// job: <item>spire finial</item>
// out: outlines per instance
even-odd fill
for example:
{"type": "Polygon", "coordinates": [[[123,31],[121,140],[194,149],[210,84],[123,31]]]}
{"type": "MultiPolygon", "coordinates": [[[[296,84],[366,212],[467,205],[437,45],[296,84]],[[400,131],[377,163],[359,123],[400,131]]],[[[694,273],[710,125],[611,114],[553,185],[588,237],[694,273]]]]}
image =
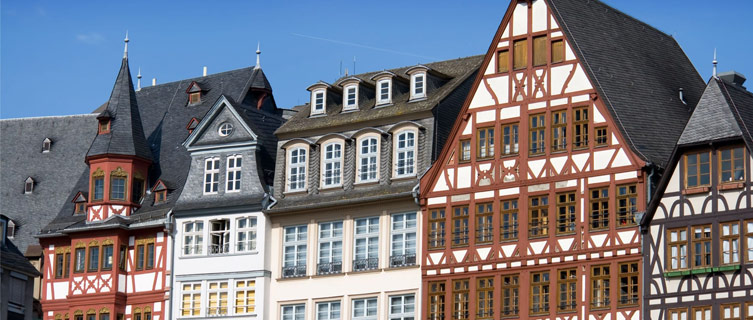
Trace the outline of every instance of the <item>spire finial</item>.
{"type": "Polygon", "coordinates": [[[129,40],[128,35],[128,31],[126,31],[126,35],[124,41],[125,43],[124,54],[123,58],[126,59],[128,58],[128,44],[129,40]]]}
{"type": "Polygon", "coordinates": [[[256,67],[254,68],[260,68],[260,53],[261,55],[260,46],[260,42],[257,43],[256,58],[256,67]]]}
{"type": "Polygon", "coordinates": [[[717,57],[717,51],[715,47],[714,52],[714,57],[712,63],[713,63],[713,67],[712,76],[715,78],[717,78],[717,62],[718,64],[717,57]]]}
{"type": "Polygon", "coordinates": [[[140,71],[140,67],[138,68],[137,81],[137,91],[140,91],[141,89],[141,80],[142,76],[140,71]]]}

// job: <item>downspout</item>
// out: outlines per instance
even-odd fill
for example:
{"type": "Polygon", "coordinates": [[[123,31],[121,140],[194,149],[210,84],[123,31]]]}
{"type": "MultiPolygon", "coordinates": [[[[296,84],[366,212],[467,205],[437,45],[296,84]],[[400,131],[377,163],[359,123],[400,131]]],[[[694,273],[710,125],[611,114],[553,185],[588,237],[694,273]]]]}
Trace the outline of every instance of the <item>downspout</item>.
{"type": "Polygon", "coordinates": [[[171,248],[170,255],[171,253],[170,262],[170,281],[169,304],[167,312],[171,315],[166,319],[173,319],[172,313],[173,311],[173,296],[175,292],[174,287],[175,280],[174,279],[175,246],[174,229],[174,225],[173,220],[174,216],[172,208],[167,214],[165,222],[165,227],[171,239],[171,248]]]}
{"type": "Polygon", "coordinates": [[[415,203],[420,206],[420,195],[419,191],[420,183],[419,181],[414,187],[411,192],[415,203]]]}
{"type": "MultiPolygon", "coordinates": [[[[648,288],[646,288],[645,284],[646,272],[646,268],[642,268],[645,269],[640,273],[641,280],[641,284],[643,288],[641,308],[641,319],[651,319],[646,315],[647,310],[646,303],[647,305],[646,293],[648,288]]],[[[653,163],[650,162],[646,164],[651,168],[647,181],[647,185],[646,206],[651,202],[652,192],[652,185],[656,167],[653,163]]],[[[644,229],[642,225],[640,225],[640,238],[641,248],[644,261],[647,261],[646,253],[644,249],[646,246],[645,242],[646,240],[645,233],[648,230],[642,230],[644,229]]],[[[647,210],[645,210],[640,220],[642,220],[643,216],[647,214],[647,210]]],[[[640,224],[640,221],[637,222],[640,224]]]]}

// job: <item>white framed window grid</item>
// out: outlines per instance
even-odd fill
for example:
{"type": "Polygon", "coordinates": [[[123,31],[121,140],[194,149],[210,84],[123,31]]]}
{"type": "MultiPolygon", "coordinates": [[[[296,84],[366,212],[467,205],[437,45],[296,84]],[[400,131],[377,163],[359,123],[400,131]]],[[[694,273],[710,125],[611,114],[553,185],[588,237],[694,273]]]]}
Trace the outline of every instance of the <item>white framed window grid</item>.
{"type": "Polygon", "coordinates": [[[288,162],[288,181],[289,179],[288,187],[288,191],[300,191],[305,189],[306,185],[306,159],[307,149],[300,147],[291,150],[288,162]]]}
{"type": "Polygon", "coordinates": [[[198,255],[202,254],[203,250],[204,225],[203,221],[192,221],[190,222],[185,222],[183,225],[183,255],[187,256],[190,255],[198,255]]]}
{"type": "Polygon", "coordinates": [[[236,250],[238,252],[243,252],[256,251],[257,239],[257,217],[243,217],[236,220],[236,239],[237,243],[236,250]]]}
{"type": "Polygon", "coordinates": [[[325,145],[322,151],[323,153],[323,174],[322,180],[324,187],[334,187],[342,184],[342,147],[342,143],[338,142],[332,142],[325,145]]]}
{"type": "Polygon", "coordinates": [[[378,180],[378,165],[379,143],[378,137],[370,136],[362,138],[359,142],[359,152],[358,156],[359,160],[358,177],[359,182],[372,182],[378,180]]]}
{"type": "Polygon", "coordinates": [[[391,233],[391,257],[390,266],[402,266],[415,264],[416,250],[416,238],[417,214],[413,212],[411,213],[401,213],[393,214],[391,224],[392,228],[391,233]]]}
{"type": "Polygon", "coordinates": [[[377,318],[378,309],[377,298],[372,298],[354,299],[352,302],[352,320],[376,320],[377,318]]]}
{"type": "Polygon", "coordinates": [[[321,89],[320,90],[316,90],[312,92],[312,103],[313,109],[312,107],[311,113],[312,115],[319,114],[324,114],[325,112],[325,98],[326,100],[325,90],[321,89]]]}
{"type": "Polygon", "coordinates": [[[416,135],[415,131],[409,130],[398,132],[396,141],[395,156],[396,160],[395,169],[395,177],[402,177],[415,175],[415,143],[416,135]]]}
{"type": "Polygon", "coordinates": [[[358,100],[357,98],[358,90],[358,86],[356,85],[349,85],[345,87],[344,106],[343,110],[347,111],[349,110],[353,110],[357,109],[358,100]]]}
{"type": "Polygon", "coordinates": [[[389,297],[389,320],[413,320],[415,311],[415,297],[412,293],[407,295],[398,295],[389,297]]]}
{"type": "Polygon", "coordinates": [[[316,319],[319,320],[341,320],[341,301],[329,301],[327,302],[322,302],[316,303],[317,312],[316,319]]]}
{"type": "Polygon", "coordinates": [[[426,96],[425,87],[425,83],[426,77],[425,73],[416,73],[411,76],[411,99],[415,99],[422,98],[426,96]]]}
{"type": "Polygon", "coordinates": [[[207,302],[207,316],[228,315],[228,304],[229,288],[228,281],[209,281],[207,287],[208,287],[207,294],[208,297],[207,302]]]}
{"type": "Polygon", "coordinates": [[[296,304],[294,305],[283,305],[281,308],[281,320],[305,320],[305,304],[296,304]]]}
{"type": "Polygon", "coordinates": [[[336,273],[342,271],[342,253],[343,245],[342,241],[343,237],[343,221],[335,221],[333,222],[323,222],[319,224],[318,251],[318,273],[326,274],[329,273],[336,273]]]}
{"type": "Polygon", "coordinates": [[[195,282],[193,283],[181,283],[181,316],[199,316],[201,313],[201,300],[202,282],[195,282]]]}
{"type": "Polygon", "coordinates": [[[378,267],[379,243],[379,217],[368,217],[355,220],[354,251],[354,262],[353,267],[354,271],[374,269],[378,267]]]}
{"type": "Polygon", "coordinates": [[[255,280],[249,279],[242,280],[235,280],[235,289],[234,294],[235,298],[234,305],[234,314],[250,314],[255,312],[255,301],[256,303],[255,294],[255,280]]]}
{"type": "Polygon", "coordinates": [[[307,225],[300,225],[298,226],[291,226],[285,227],[284,236],[284,247],[283,268],[303,268],[305,273],[307,246],[306,242],[307,240],[307,225]]]}
{"type": "Polygon", "coordinates": [[[236,192],[240,191],[241,187],[242,160],[242,155],[233,155],[227,157],[226,182],[226,192],[236,192]]]}
{"type": "Polygon", "coordinates": [[[388,104],[391,102],[391,79],[382,79],[377,82],[377,105],[388,104]]]}
{"type": "Polygon", "coordinates": [[[219,180],[220,167],[219,162],[219,157],[205,159],[204,177],[204,194],[215,194],[218,192],[219,180]]]}

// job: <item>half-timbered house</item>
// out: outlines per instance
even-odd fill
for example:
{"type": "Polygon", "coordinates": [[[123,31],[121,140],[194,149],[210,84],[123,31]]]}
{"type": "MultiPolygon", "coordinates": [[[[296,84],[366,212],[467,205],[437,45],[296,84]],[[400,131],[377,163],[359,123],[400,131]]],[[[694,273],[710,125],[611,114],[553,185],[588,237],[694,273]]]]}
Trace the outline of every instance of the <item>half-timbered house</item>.
{"type": "Polygon", "coordinates": [[[753,319],[753,211],[751,207],[751,165],[753,145],[753,94],[742,86],[746,78],[733,72],[712,76],[677,144],[672,159],[642,222],[645,240],[642,246],[646,257],[643,267],[645,271],[643,287],[645,308],[651,319],[693,320],[753,319]]]}
{"type": "Polygon", "coordinates": [[[642,254],[636,216],[645,209],[651,184],[658,179],[695,103],[703,91],[703,82],[680,47],[670,36],[599,1],[559,0],[512,0],[492,41],[478,76],[438,160],[421,181],[422,229],[422,301],[427,319],[544,319],[640,319],[642,254]]]}

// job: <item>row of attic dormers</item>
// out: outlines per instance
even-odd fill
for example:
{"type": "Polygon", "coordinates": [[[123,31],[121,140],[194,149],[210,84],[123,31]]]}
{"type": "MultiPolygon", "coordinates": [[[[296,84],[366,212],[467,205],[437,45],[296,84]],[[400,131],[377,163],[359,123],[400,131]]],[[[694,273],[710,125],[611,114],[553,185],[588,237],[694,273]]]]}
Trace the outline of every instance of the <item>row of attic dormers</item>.
{"type": "Polygon", "coordinates": [[[385,70],[374,74],[368,74],[344,77],[333,84],[320,81],[306,88],[310,93],[310,117],[326,115],[328,109],[337,111],[340,106],[340,112],[350,112],[373,107],[377,108],[389,106],[402,101],[412,102],[425,100],[433,90],[440,87],[451,78],[424,65],[418,65],[408,68],[402,75],[394,72],[385,70]]]}

